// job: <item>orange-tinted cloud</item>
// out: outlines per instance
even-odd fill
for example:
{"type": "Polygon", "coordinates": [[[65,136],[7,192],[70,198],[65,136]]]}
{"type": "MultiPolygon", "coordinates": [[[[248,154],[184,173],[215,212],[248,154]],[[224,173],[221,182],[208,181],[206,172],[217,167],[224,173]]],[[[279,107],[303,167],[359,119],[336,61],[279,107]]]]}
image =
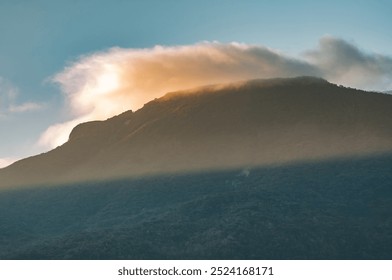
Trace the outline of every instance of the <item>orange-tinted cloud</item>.
{"type": "Polygon", "coordinates": [[[305,75],[319,76],[349,86],[363,86],[363,76],[367,76],[367,88],[377,87],[381,80],[391,85],[392,79],[388,72],[392,64],[389,58],[383,56],[369,55],[362,54],[357,48],[343,41],[329,37],[321,38],[319,47],[315,50],[306,52],[304,56],[299,58],[293,58],[266,47],[234,43],[224,44],[213,42],[207,42],[186,46],[165,47],[159,46],[149,49],[127,49],[115,48],[83,57],[54,77],[54,81],[59,83],[65,95],[70,121],[50,127],[41,137],[40,144],[52,147],[62,144],[67,140],[72,127],[81,122],[92,120],[105,119],[130,109],[137,110],[150,100],[160,97],[165,93],[210,84],[223,83],[258,78],[289,77],[305,75]]]}

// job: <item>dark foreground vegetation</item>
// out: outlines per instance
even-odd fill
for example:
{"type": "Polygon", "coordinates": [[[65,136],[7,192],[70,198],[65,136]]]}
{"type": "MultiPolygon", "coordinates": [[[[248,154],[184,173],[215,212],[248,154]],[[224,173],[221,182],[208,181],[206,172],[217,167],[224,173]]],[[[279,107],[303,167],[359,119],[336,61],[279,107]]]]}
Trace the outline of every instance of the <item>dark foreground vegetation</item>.
{"type": "Polygon", "coordinates": [[[176,175],[69,185],[58,187],[38,187],[22,190],[1,191],[0,196],[0,258],[5,259],[392,259],[392,155],[358,159],[332,160],[327,162],[307,163],[277,167],[242,169],[218,172],[176,175]]]}

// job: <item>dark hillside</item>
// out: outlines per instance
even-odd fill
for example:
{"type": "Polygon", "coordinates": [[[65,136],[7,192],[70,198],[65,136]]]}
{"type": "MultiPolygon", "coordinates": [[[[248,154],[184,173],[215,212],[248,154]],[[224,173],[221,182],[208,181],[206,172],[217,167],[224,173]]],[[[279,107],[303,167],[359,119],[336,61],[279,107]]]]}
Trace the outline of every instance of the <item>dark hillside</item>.
{"type": "Polygon", "coordinates": [[[266,168],[246,169],[172,176],[159,176],[134,179],[30,189],[0,192],[0,258],[5,259],[392,259],[392,156],[381,156],[365,158],[355,158],[266,168]]]}

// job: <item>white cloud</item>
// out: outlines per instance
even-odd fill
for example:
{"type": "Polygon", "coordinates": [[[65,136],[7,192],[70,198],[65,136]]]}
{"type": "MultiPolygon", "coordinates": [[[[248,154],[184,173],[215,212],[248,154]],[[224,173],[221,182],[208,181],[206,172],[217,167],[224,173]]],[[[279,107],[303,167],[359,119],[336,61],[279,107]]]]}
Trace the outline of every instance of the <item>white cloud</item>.
{"type": "Polygon", "coordinates": [[[78,124],[89,120],[86,118],[81,117],[67,122],[56,124],[49,127],[40,137],[39,142],[38,140],[38,145],[42,147],[46,147],[53,148],[59,146],[65,143],[68,139],[70,133],[74,127],[78,124]]]}
{"type": "Polygon", "coordinates": [[[16,113],[20,113],[33,111],[37,111],[42,109],[43,107],[44,109],[44,105],[40,103],[28,102],[26,103],[25,103],[17,105],[10,105],[8,109],[9,112],[16,113]]]}
{"type": "Polygon", "coordinates": [[[11,164],[18,160],[19,159],[14,158],[10,158],[6,157],[8,158],[0,158],[0,168],[2,168],[6,167],[11,164]]]}
{"type": "Polygon", "coordinates": [[[17,103],[17,99],[20,94],[18,88],[11,83],[11,82],[4,78],[0,76],[0,118],[4,118],[10,113],[24,113],[33,111],[37,111],[42,109],[46,106],[44,104],[35,102],[27,102],[20,104],[17,103]]]}
{"type": "Polygon", "coordinates": [[[10,82],[6,79],[2,77],[0,77],[0,116],[1,116],[5,117],[8,110],[8,108],[9,104],[14,103],[18,94],[18,89],[10,82]]]}
{"type": "Polygon", "coordinates": [[[54,77],[54,81],[60,84],[66,99],[70,121],[52,126],[41,137],[40,144],[52,147],[62,144],[66,141],[71,130],[77,123],[92,120],[105,119],[129,109],[135,110],[140,108],[149,101],[170,92],[208,84],[221,83],[257,78],[289,77],[304,75],[322,76],[330,81],[348,86],[379,90],[390,89],[392,84],[392,59],[381,55],[364,53],[356,47],[342,40],[331,37],[323,37],[316,49],[308,51],[302,56],[294,58],[265,47],[235,43],[227,44],[205,42],[193,45],[169,47],[157,46],[150,49],[127,49],[115,48],[83,57],[66,68],[54,77]]]}

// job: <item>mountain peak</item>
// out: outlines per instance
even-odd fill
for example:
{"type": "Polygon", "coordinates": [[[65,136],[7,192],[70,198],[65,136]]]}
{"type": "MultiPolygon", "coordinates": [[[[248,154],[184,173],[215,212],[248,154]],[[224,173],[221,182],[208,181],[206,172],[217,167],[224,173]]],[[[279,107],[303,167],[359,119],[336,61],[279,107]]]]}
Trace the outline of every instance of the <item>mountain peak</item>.
{"type": "Polygon", "coordinates": [[[319,77],[311,76],[297,76],[299,77],[285,78],[280,78],[258,79],[247,80],[221,84],[215,84],[198,87],[174,92],[170,92],[163,96],[160,100],[166,100],[178,96],[196,94],[201,94],[233,89],[239,90],[242,89],[252,89],[273,87],[286,86],[313,86],[317,85],[321,86],[323,85],[330,84],[328,81],[319,77]]]}
{"type": "Polygon", "coordinates": [[[322,84],[326,84],[330,83],[326,80],[322,78],[313,76],[296,76],[298,77],[284,78],[260,79],[256,79],[247,81],[245,81],[245,83],[261,85],[268,86],[289,85],[307,85],[322,84]]]}

